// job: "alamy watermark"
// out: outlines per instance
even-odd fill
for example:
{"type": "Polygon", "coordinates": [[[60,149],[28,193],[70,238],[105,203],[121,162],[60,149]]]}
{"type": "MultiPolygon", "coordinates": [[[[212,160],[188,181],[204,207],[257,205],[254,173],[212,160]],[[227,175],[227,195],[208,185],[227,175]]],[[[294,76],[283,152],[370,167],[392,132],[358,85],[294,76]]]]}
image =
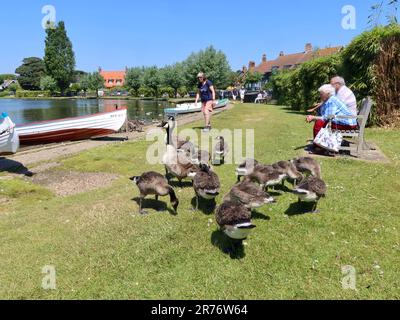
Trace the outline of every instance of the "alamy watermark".
{"type": "Polygon", "coordinates": [[[42,274],[46,275],[42,278],[42,289],[47,290],[56,290],[56,270],[54,266],[49,265],[42,267],[42,274]]]}
{"type": "MultiPolygon", "coordinates": [[[[233,129],[235,130],[225,129],[220,130],[212,129],[210,132],[206,133],[201,132],[200,135],[195,129],[185,129],[179,132],[179,139],[184,139],[194,145],[196,150],[212,150],[211,157],[218,162],[219,155],[215,152],[215,148],[218,142],[218,137],[224,137],[225,151],[229,151],[224,156],[224,164],[234,164],[238,165],[242,163],[244,159],[254,159],[255,151],[255,133],[254,129],[233,129]]],[[[167,151],[167,135],[166,131],[160,128],[157,128],[149,131],[146,136],[146,140],[149,142],[154,142],[147,149],[146,157],[148,164],[152,165],[163,164],[163,158],[167,151]]],[[[172,135],[172,132],[169,132],[170,136],[171,144],[176,146],[177,136],[172,135]]],[[[184,160],[184,157],[180,157],[179,161],[184,160]]],[[[190,162],[190,156],[186,161],[190,162]]]]}
{"type": "Polygon", "coordinates": [[[353,266],[349,265],[342,267],[342,275],[344,275],[344,277],[342,279],[342,288],[345,290],[352,290],[356,291],[357,290],[356,286],[357,278],[357,274],[356,270],[353,266]]]}
{"type": "Polygon", "coordinates": [[[54,29],[56,26],[56,10],[54,6],[52,5],[45,5],[44,7],[43,5],[41,12],[45,15],[42,19],[42,20],[41,24],[43,29],[54,29]]]}
{"type": "Polygon", "coordinates": [[[355,30],[357,26],[356,8],[354,6],[350,5],[347,5],[342,7],[342,15],[344,15],[341,22],[341,25],[344,30],[355,30]]]}

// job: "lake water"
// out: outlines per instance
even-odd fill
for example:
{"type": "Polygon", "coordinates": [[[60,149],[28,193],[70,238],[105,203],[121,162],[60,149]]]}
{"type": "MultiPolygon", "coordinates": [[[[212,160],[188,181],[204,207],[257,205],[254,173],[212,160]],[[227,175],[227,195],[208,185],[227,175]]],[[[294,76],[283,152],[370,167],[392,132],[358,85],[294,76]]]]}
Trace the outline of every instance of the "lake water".
{"type": "Polygon", "coordinates": [[[54,100],[35,100],[13,99],[0,99],[0,112],[7,112],[16,124],[20,124],[32,122],[59,119],[69,117],[74,117],[87,115],[101,112],[114,110],[116,105],[128,108],[129,119],[138,119],[148,121],[155,119],[162,119],[164,115],[164,109],[172,106],[166,101],[129,100],[78,99],[54,100]]]}

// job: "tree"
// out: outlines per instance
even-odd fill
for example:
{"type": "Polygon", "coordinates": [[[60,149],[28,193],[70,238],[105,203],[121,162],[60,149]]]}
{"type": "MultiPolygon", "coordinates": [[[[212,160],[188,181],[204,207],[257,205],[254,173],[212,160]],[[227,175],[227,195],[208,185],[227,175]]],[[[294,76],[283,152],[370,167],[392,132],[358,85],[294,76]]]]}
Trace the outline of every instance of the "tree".
{"type": "Polygon", "coordinates": [[[46,70],[45,65],[42,59],[35,57],[24,58],[22,66],[17,68],[15,72],[19,75],[18,80],[21,87],[26,90],[40,90],[40,79],[46,74],[46,70]]]}
{"type": "Polygon", "coordinates": [[[261,82],[263,78],[263,74],[259,72],[247,72],[246,76],[245,77],[245,84],[253,84],[261,82]]]}
{"type": "Polygon", "coordinates": [[[89,73],[84,75],[81,79],[80,83],[80,87],[86,94],[87,90],[91,90],[96,91],[96,94],[98,94],[98,90],[104,87],[104,83],[105,81],[103,77],[101,76],[99,72],[95,72],[93,73],[89,73]]]}
{"type": "Polygon", "coordinates": [[[164,67],[161,71],[161,80],[162,84],[166,87],[170,87],[174,89],[174,94],[176,98],[178,91],[180,87],[184,86],[185,82],[184,73],[182,64],[178,63],[177,64],[169,66],[164,67]]]}
{"type": "Polygon", "coordinates": [[[155,93],[156,97],[158,97],[159,85],[160,87],[161,82],[161,78],[159,69],[156,66],[150,67],[144,69],[143,78],[143,85],[149,88],[155,93]]]}
{"type": "Polygon", "coordinates": [[[19,87],[17,83],[11,83],[13,84],[9,85],[7,89],[15,95],[16,91],[20,88],[19,87]]]}
{"type": "Polygon", "coordinates": [[[55,28],[48,28],[46,31],[47,36],[45,42],[45,55],[44,60],[46,68],[46,73],[54,79],[55,79],[59,88],[63,92],[67,89],[74,78],[75,61],[75,57],[70,39],[68,38],[64,22],[61,20],[55,28]]]}
{"type": "Polygon", "coordinates": [[[207,78],[211,80],[216,87],[225,88],[229,86],[231,70],[225,54],[221,51],[218,51],[211,46],[199,52],[191,54],[184,63],[185,73],[187,84],[191,87],[195,87],[197,84],[197,74],[200,72],[204,72],[207,76],[207,78]]]}
{"type": "Polygon", "coordinates": [[[143,78],[144,68],[136,67],[128,69],[125,80],[125,85],[134,91],[135,94],[137,94],[139,89],[143,84],[143,78]]]}
{"type": "Polygon", "coordinates": [[[53,93],[58,90],[57,83],[51,76],[46,76],[40,79],[40,88],[43,90],[49,91],[52,93],[53,93]]]}
{"type": "Polygon", "coordinates": [[[17,76],[14,74],[0,74],[0,85],[6,80],[17,80],[17,76]]]}

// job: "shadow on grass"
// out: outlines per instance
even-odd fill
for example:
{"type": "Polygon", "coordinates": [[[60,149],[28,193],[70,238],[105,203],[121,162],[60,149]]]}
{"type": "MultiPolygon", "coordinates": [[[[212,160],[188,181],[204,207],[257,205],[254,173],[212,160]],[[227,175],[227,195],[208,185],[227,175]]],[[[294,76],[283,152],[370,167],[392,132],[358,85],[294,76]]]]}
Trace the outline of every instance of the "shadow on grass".
{"type": "Polygon", "coordinates": [[[219,249],[219,250],[225,254],[230,256],[231,259],[234,259],[239,260],[244,258],[245,257],[245,253],[243,243],[242,241],[239,241],[228,238],[222,231],[218,230],[219,231],[214,231],[211,236],[211,241],[212,245],[219,249]]]}
{"type": "MultiPolygon", "coordinates": [[[[217,204],[215,199],[213,200],[206,200],[199,197],[199,206],[198,208],[203,214],[208,215],[212,215],[215,211],[217,204]]],[[[193,197],[191,201],[191,204],[194,209],[196,205],[196,197],[193,197]]]]}
{"type": "Polygon", "coordinates": [[[270,221],[271,219],[272,218],[264,214],[257,211],[252,211],[252,219],[259,220],[270,221]]]}
{"type": "Polygon", "coordinates": [[[129,140],[125,137],[111,137],[105,136],[107,137],[103,137],[93,138],[89,140],[95,141],[112,142],[121,142],[129,140]]]}
{"type": "Polygon", "coordinates": [[[32,172],[21,163],[16,161],[12,160],[2,157],[0,157],[0,172],[7,172],[15,174],[23,175],[29,177],[31,177],[35,174],[32,172]]]}
{"type": "Polygon", "coordinates": [[[297,202],[292,204],[291,204],[289,208],[286,210],[285,214],[288,216],[295,216],[299,215],[310,214],[312,211],[314,204],[315,203],[297,202]]]}
{"type": "Polygon", "coordinates": [[[307,115],[308,113],[304,111],[297,110],[287,107],[283,107],[285,108],[281,108],[287,113],[292,114],[303,115],[307,115]]]}
{"type": "MultiPolygon", "coordinates": [[[[169,208],[167,203],[165,202],[153,199],[144,199],[142,202],[142,209],[152,209],[158,212],[167,212],[173,216],[177,215],[173,209],[169,208]]],[[[133,198],[132,201],[136,202],[139,207],[140,203],[140,198],[136,197],[138,198],[133,198]]]]}

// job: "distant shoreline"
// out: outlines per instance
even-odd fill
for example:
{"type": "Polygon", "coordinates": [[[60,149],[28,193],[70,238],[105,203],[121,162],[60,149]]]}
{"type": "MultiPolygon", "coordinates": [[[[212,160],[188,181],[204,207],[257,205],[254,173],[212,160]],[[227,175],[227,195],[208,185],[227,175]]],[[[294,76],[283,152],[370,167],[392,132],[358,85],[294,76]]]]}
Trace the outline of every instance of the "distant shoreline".
{"type": "Polygon", "coordinates": [[[142,98],[138,97],[120,96],[116,96],[94,97],[28,97],[18,98],[10,96],[11,97],[0,97],[0,100],[131,100],[154,101],[166,101],[170,103],[190,103],[196,100],[193,98],[173,98],[169,99],[165,98],[160,98],[148,97],[142,98]]]}

